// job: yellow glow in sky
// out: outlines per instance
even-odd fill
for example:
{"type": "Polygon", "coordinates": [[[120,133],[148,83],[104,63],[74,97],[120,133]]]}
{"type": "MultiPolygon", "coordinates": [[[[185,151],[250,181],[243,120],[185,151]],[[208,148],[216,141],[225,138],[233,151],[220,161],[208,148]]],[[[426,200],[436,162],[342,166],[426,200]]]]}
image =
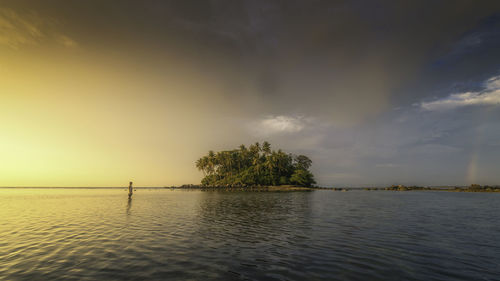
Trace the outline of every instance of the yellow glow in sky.
{"type": "Polygon", "coordinates": [[[202,136],[217,132],[208,128],[215,120],[205,118],[215,103],[223,103],[223,98],[218,100],[215,87],[211,88],[203,76],[190,70],[189,67],[164,57],[164,64],[154,64],[162,69],[150,69],[147,62],[141,65],[127,61],[127,57],[90,54],[79,49],[60,47],[55,51],[39,48],[14,49],[4,48],[0,55],[0,186],[122,186],[133,180],[140,186],[158,186],[198,182],[201,175],[194,167],[194,161],[213,144],[208,137],[203,147],[199,145],[202,136]],[[189,77],[190,81],[199,81],[199,84],[186,82],[181,77],[189,77]],[[211,93],[210,98],[199,95],[200,91],[211,93]]]}

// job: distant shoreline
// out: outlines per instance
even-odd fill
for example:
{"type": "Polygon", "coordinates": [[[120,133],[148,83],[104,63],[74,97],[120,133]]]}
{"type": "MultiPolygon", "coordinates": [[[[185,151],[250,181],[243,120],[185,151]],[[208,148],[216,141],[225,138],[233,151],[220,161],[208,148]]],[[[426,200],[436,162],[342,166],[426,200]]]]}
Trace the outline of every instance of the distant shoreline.
{"type": "Polygon", "coordinates": [[[380,190],[391,191],[437,191],[460,192],[500,192],[500,186],[482,186],[475,184],[470,185],[472,186],[464,187],[431,187],[409,186],[399,185],[395,186],[380,188],[363,188],[363,190],[372,191],[380,190]]]}
{"type": "Polygon", "coordinates": [[[456,186],[448,187],[431,187],[409,186],[400,185],[387,187],[377,187],[351,188],[321,187],[311,187],[289,186],[264,186],[244,187],[214,186],[210,187],[198,185],[184,185],[180,186],[164,187],[167,189],[199,190],[232,191],[311,191],[316,190],[347,191],[352,191],[356,190],[361,191],[437,191],[460,192],[500,192],[500,186],[485,186],[473,185],[466,187],[460,187],[456,186]]]}
{"type": "MultiPolygon", "coordinates": [[[[500,193],[500,186],[482,186],[478,185],[464,186],[451,186],[429,187],[413,186],[395,185],[388,187],[317,187],[305,187],[289,185],[277,186],[249,186],[245,187],[217,186],[206,186],[189,184],[178,186],[148,187],[135,187],[135,189],[159,189],[182,190],[222,191],[253,191],[257,192],[264,191],[276,191],[280,192],[303,191],[325,190],[346,192],[347,191],[436,191],[459,192],[475,192],[500,193]]],[[[125,190],[126,186],[120,187],[49,187],[31,187],[27,186],[17,187],[2,186],[0,189],[121,189],[125,190]]]]}

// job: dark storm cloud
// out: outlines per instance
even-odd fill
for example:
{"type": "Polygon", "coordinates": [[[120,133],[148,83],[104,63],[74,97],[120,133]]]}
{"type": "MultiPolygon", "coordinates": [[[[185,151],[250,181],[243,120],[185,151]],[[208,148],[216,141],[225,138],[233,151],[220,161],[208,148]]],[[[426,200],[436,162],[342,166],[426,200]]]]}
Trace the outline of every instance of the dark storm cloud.
{"type": "Polygon", "coordinates": [[[478,91],[482,89],[484,85],[484,81],[500,73],[500,51],[500,15],[497,8],[496,13],[483,19],[479,20],[477,24],[456,37],[454,41],[450,42],[445,49],[426,61],[426,65],[421,69],[413,82],[409,84],[405,90],[407,94],[405,97],[412,95],[417,103],[420,99],[447,96],[451,93],[457,93],[471,91],[478,91]]]}
{"type": "Polygon", "coordinates": [[[118,48],[125,51],[150,49],[156,52],[173,52],[206,68],[221,72],[218,79],[228,84],[229,95],[243,95],[229,86],[245,84],[252,88],[249,94],[269,101],[264,109],[265,113],[278,114],[293,112],[309,115],[314,114],[341,120],[358,120],[360,116],[376,114],[389,106],[389,98],[411,81],[428,62],[447,52],[454,56],[478,45],[484,46],[492,35],[480,30],[469,34],[457,43],[458,39],[494,13],[500,5],[494,1],[258,1],[185,1],[7,1],[2,5],[22,11],[33,11],[40,15],[60,21],[62,31],[85,47],[98,50],[118,48]],[[227,77],[227,69],[236,70],[241,74],[227,77]],[[353,109],[359,110],[357,115],[350,114],[353,109]]]}

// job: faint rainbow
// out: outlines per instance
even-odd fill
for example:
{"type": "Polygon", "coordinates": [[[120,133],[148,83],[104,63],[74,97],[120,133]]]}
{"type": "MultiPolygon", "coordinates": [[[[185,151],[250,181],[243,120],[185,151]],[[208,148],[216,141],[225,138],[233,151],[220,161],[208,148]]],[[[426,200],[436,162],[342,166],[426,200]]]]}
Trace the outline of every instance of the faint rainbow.
{"type": "Polygon", "coordinates": [[[480,161],[480,156],[481,150],[484,134],[484,126],[482,126],[484,120],[486,120],[486,116],[492,109],[486,109],[481,111],[479,121],[479,125],[477,126],[472,149],[469,158],[469,162],[467,168],[466,176],[465,180],[467,184],[477,184],[479,171],[480,161]]]}

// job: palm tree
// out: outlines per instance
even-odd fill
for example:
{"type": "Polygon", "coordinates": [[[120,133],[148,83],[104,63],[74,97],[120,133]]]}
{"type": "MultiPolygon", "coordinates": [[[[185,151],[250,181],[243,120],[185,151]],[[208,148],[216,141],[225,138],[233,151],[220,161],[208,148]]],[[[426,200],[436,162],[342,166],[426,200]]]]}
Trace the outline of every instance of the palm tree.
{"type": "Polygon", "coordinates": [[[267,169],[268,174],[270,177],[273,185],[275,184],[274,177],[274,170],[276,166],[276,160],[275,162],[276,157],[275,156],[275,152],[272,152],[272,154],[266,157],[265,160],[265,166],[267,169]]]}
{"type": "Polygon", "coordinates": [[[271,146],[269,142],[265,141],[264,140],[262,147],[262,151],[263,151],[265,155],[267,155],[271,154],[271,146]]]}
{"type": "Polygon", "coordinates": [[[246,148],[243,144],[237,149],[217,152],[209,151],[208,155],[204,156],[197,160],[195,164],[197,168],[203,172],[205,177],[201,182],[205,185],[236,185],[240,186],[263,185],[268,185],[287,184],[291,182],[302,185],[309,185],[314,182],[314,178],[308,170],[312,162],[307,156],[302,155],[296,156],[292,154],[288,154],[279,149],[276,151],[271,151],[271,146],[268,142],[264,142],[261,149],[261,145],[257,142],[246,148]]]}
{"type": "Polygon", "coordinates": [[[233,169],[234,162],[234,158],[233,160],[232,153],[228,151],[225,154],[225,159],[227,164],[228,172],[228,173],[231,178],[233,169]]]}
{"type": "Polygon", "coordinates": [[[209,170],[209,174],[213,174],[215,172],[214,167],[215,169],[215,154],[213,150],[210,150],[208,154],[207,161],[208,168],[209,170]]]}
{"type": "Polygon", "coordinates": [[[199,159],[194,163],[196,164],[196,168],[198,168],[198,170],[202,171],[205,177],[206,175],[205,170],[203,166],[203,159],[204,157],[199,159]]]}
{"type": "Polygon", "coordinates": [[[294,160],[295,160],[297,168],[305,170],[309,169],[310,165],[311,167],[312,162],[307,156],[303,155],[300,155],[296,156],[294,160]]]}
{"type": "Polygon", "coordinates": [[[239,166],[241,172],[241,167],[243,167],[247,166],[247,157],[248,151],[246,147],[242,143],[239,148],[240,148],[238,156],[239,158],[240,168],[239,166]]]}

